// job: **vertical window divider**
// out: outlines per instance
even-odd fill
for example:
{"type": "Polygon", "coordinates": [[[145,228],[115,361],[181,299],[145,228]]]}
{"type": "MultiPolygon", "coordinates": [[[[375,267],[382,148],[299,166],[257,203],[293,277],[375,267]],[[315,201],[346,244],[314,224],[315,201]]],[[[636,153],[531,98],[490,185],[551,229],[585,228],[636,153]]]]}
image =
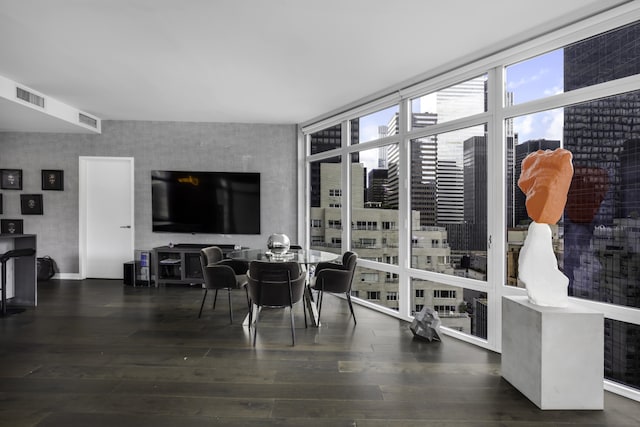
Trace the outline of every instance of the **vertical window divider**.
{"type": "Polygon", "coordinates": [[[506,160],[507,149],[506,138],[506,129],[504,120],[496,120],[504,109],[505,95],[504,71],[502,67],[496,67],[488,71],[488,79],[487,104],[490,115],[487,126],[487,197],[488,201],[487,206],[487,283],[488,309],[487,341],[490,348],[500,352],[502,337],[502,322],[501,309],[503,281],[506,276],[505,256],[506,252],[505,235],[506,225],[505,218],[506,202],[505,198],[506,160]]]}
{"type": "Polygon", "coordinates": [[[311,218],[309,190],[310,186],[310,172],[307,161],[307,158],[310,152],[311,136],[303,134],[300,126],[297,126],[297,132],[298,172],[298,213],[298,218],[302,218],[297,225],[297,241],[305,248],[310,245],[310,229],[309,227],[311,218]]]}
{"type": "Polygon", "coordinates": [[[342,172],[341,181],[342,185],[341,204],[342,231],[341,235],[342,243],[342,252],[353,249],[351,224],[352,212],[352,191],[351,184],[352,180],[351,176],[352,166],[351,168],[352,156],[347,148],[351,145],[351,124],[350,120],[344,120],[341,124],[341,129],[342,155],[341,160],[342,172]]]}
{"type": "Polygon", "coordinates": [[[402,184],[399,189],[399,199],[398,220],[400,223],[398,241],[398,264],[399,268],[398,285],[399,299],[398,306],[400,315],[406,318],[411,315],[412,303],[409,270],[411,259],[411,252],[410,248],[411,240],[410,197],[411,186],[410,179],[411,174],[410,167],[410,141],[407,140],[407,136],[411,111],[409,103],[409,98],[405,98],[399,104],[399,154],[399,171],[400,175],[399,180],[402,184]]]}

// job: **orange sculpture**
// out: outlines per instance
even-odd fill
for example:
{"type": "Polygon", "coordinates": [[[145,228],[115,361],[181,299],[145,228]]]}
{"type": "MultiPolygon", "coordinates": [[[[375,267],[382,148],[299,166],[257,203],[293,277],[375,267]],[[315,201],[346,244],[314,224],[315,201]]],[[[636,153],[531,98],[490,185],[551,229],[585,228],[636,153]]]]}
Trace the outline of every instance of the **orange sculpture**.
{"type": "Polygon", "coordinates": [[[526,196],[526,207],[529,217],[537,223],[554,224],[558,222],[563,212],[567,199],[567,195],[573,175],[572,153],[565,149],[559,148],[555,150],[539,150],[528,155],[522,162],[522,167],[518,185],[526,196]]]}

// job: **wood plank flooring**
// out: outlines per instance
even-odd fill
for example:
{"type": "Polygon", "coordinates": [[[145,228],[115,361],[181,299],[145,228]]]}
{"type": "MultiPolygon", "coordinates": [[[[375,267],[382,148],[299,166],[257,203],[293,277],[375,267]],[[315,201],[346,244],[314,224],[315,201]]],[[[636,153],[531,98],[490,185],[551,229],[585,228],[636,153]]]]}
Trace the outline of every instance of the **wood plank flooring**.
{"type": "Polygon", "coordinates": [[[179,427],[220,425],[233,426],[348,426],[352,427],[413,426],[640,426],[640,403],[605,392],[605,411],[541,411],[500,377],[500,355],[448,337],[441,342],[429,343],[413,339],[409,324],[356,305],[357,327],[352,322],[346,301],[327,295],[323,303],[322,328],[304,328],[302,305],[295,306],[297,343],[291,347],[288,310],[265,310],[261,316],[257,346],[252,348],[249,330],[240,323],[247,309],[243,291],[233,292],[234,324],[229,324],[226,292],[220,292],[215,312],[208,301],[201,319],[197,317],[203,290],[185,285],[156,288],[122,286],[122,282],[105,280],[51,281],[38,284],[39,307],[0,319],[0,426],[179,427]]]}

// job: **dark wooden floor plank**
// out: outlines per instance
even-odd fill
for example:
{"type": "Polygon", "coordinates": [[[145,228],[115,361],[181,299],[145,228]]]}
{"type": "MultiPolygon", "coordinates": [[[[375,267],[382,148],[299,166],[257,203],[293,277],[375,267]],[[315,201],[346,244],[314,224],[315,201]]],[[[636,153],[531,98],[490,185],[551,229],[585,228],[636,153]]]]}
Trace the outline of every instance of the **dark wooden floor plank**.
{"type": "Polygon", "coordinates": [[[160,288],[127,287],[113,280],[51,281],[39,284],[39,307],[0,320],[0,426],[23,427],[126,426],[299,426],[402,427],[428,425],[456,427],[483,426],[640,426],[640,404],[605,392],[605,411],[541,411],[500,376],[500,355],[445,336],[441,342],[427,342],[414,339],[406,322],[356,306],[358,324],[354,326],[345,300],[329,296],[324,299],[321,328],[304,328],[302,306],[295,307],[296,345],[291,345],[288,310],[265,310],[259,326],[257,347],[251,345],[251,331],[240,323],[247,312],[243,292],[233,292],[235,322],[230,325],[225,294],[214,311],[208,304],[199,320],[197,316],[203,290],[188,286],[168,286],[160,288]]]}

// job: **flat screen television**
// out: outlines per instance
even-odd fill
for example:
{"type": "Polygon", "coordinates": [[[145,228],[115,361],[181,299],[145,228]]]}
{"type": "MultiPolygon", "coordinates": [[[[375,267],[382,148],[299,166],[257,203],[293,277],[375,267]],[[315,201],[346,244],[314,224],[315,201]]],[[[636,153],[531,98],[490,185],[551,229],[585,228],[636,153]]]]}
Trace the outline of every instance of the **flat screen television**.
{"type": "Polygon", "coordinates": [[[260,234],[260,173],[189,171],[170,171],[152,170],[151,174],[152,194],[152,231],[157,232],[225,234],[260,234]]]}

